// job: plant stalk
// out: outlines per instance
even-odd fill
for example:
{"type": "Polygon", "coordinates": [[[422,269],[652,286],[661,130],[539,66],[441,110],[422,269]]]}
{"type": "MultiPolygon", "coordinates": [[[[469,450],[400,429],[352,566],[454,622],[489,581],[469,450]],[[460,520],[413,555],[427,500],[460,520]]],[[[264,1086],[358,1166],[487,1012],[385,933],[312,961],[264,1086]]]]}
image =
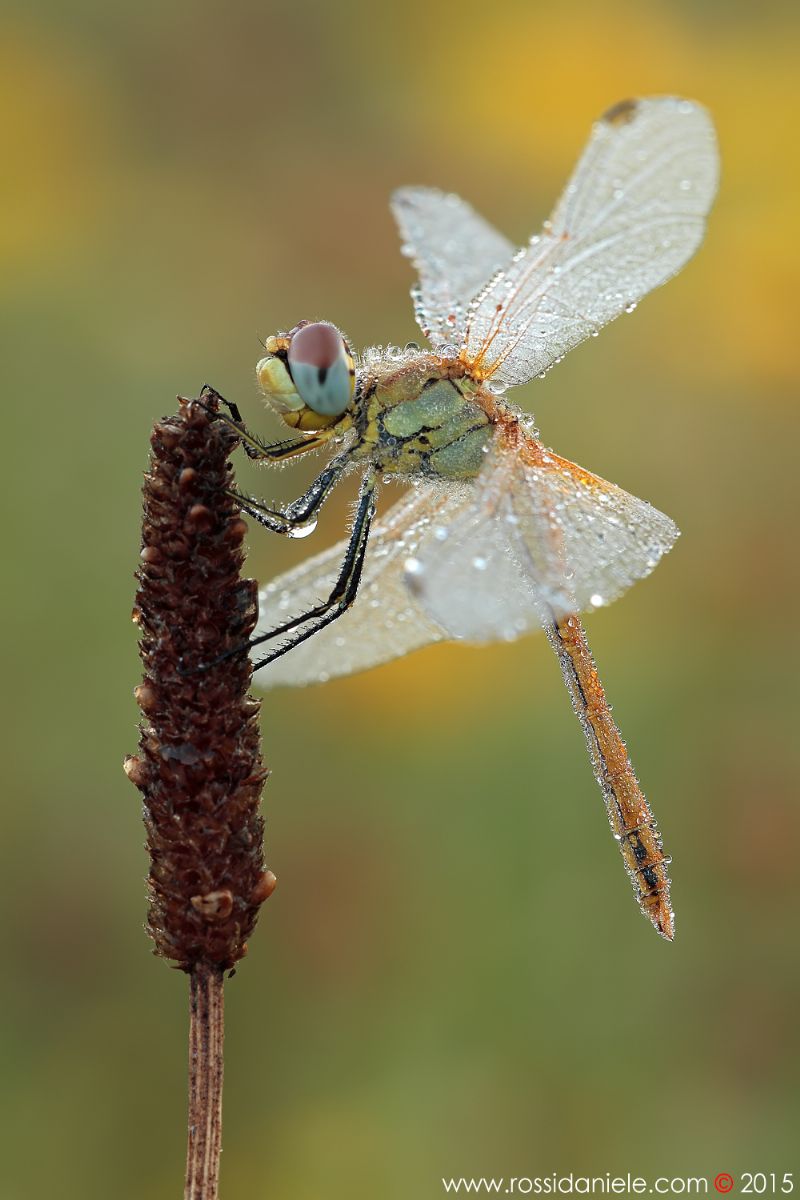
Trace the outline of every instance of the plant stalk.
{"type": "Polygon", "coordinates": [[[222,1129],[223,1058],[224,1033],[224,976],[221,969],[200,961],[190,970],[189,1093],[187,1158],[184,1200],[218,1200],[218,1187],[222,1129]]]}

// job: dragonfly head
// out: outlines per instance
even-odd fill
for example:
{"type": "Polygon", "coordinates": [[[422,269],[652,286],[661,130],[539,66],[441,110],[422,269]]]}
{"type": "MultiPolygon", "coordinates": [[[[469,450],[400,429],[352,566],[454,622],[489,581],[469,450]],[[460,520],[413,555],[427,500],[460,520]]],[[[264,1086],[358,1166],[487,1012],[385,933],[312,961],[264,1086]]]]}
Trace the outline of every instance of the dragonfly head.
{"type": "Polygon", "coordinates": [[[265,344],[267,355],[259,361],[256,369],[258,380],[268,402],[289,426],[302,430],[324,429],[337,423],[352,403],[355,389],[355,366],[349,347],[340,331],[331,323],[302,321],[288,333],[269,337],[265,344]]]}

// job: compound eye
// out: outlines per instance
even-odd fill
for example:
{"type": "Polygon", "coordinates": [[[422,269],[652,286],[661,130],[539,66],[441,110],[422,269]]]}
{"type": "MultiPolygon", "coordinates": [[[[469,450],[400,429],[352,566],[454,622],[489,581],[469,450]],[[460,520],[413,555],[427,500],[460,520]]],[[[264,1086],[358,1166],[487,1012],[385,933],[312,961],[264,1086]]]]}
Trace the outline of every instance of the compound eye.
{"type": "Polygon", "coordinates": [[[338,329],[328,322],[315,322],[303,326],[293,334],[287,353],[288,366],[296,389],[304,404],[319,415],[338,416],[347,409],[353,398],[355,383],[355,372],[353,360],[346,342],[338,329]]]}

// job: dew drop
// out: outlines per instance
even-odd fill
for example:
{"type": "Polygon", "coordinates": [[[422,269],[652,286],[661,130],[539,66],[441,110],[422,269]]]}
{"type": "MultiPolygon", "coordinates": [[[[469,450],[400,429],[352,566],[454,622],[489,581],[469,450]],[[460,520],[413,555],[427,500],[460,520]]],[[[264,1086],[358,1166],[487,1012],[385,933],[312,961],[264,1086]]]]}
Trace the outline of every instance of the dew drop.
{"type": "Polygon", "coordinates": [[[597,593],[590,595],[590,604],[595,608],[603,606],[605,603],[603,596],[597,593]]]}
{"type": "Polygon", "coordinates": [[[306,537],[313,533],[317,526],[317,519],[315,518],[304,524],[292,527],[289,531],[289,536],[295,539],[301,539],[306,537]]]}
{"type": "Polygon", "coordinates": [[[421,561],[414,557],[408,557],[404,564],[405,575],[418,578],[424,574],[424,567],[421,561]]]}
{"type": "Polygon", "coordinates": [[[488,568],[488,563],[487,559],[481,556],[475,556],[472,561],[472,565],[476,571],[484,571],[488,568]]]}
{"type": "Polygon", "coordinates": [[[625,312],[629,314],[634,312],[639,304],[635,301],[632,301],[625,305],[625,312]]]}

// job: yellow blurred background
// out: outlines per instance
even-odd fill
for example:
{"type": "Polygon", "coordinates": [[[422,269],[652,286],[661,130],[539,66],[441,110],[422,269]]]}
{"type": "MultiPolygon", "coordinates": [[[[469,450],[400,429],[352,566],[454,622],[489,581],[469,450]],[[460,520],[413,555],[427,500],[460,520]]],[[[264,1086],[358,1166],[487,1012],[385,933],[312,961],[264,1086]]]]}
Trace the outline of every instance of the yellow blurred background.
{"type": "MultiPolygon", "coordinates": [[[[645,1176],[790,1171],[798,1166],[798,756],[792,573],[797,535],[797,225],[798,9],[791,4],[655,3],[302,3],[11,3],[1,20],[3,159],[0,301],[4,321],[7,659],[4,847],[2,1200],[167,1200],[180,1194],[184,1145],[186,980],[151,957],[144,931],[140,800],[120,769],[137,736],[135,631],[130,623],[141,489],[151,423],[208,379],[270,435],[253,382],[260,337],[305,317],[335,320],[357,345],[414,339],[408,262],[400,256],[386,201],[394,185],[423,182],[458,191],[519,242],[545,218],[598,113],[629,94],[679,93],[705,102],[718,122],[724,177],[704,248],[683,274],[517,397],[534,412],[546,443],[671,514],[684,536],[654,576],[588,625],[600,670],[673,858],[677,942],[665,945],[637,913],[556,664],[543,637],[493,649],[435,648],[369,674],[314,689],[270,693],[263,707],[269,864],[280,879],[229,993],[223,1196],[325,1200],[440,1196],[442,1176],[641,1172],[645,1176]]],[[[352,491],[345,487],[325,512],[312,547],[251,530],[251,571],[262,579],[339,537],[352,491]]],[[[242,466],[240,482],[268,496],[299,494],[311,470],[299,464],[275,479],[242,466]]]]}

